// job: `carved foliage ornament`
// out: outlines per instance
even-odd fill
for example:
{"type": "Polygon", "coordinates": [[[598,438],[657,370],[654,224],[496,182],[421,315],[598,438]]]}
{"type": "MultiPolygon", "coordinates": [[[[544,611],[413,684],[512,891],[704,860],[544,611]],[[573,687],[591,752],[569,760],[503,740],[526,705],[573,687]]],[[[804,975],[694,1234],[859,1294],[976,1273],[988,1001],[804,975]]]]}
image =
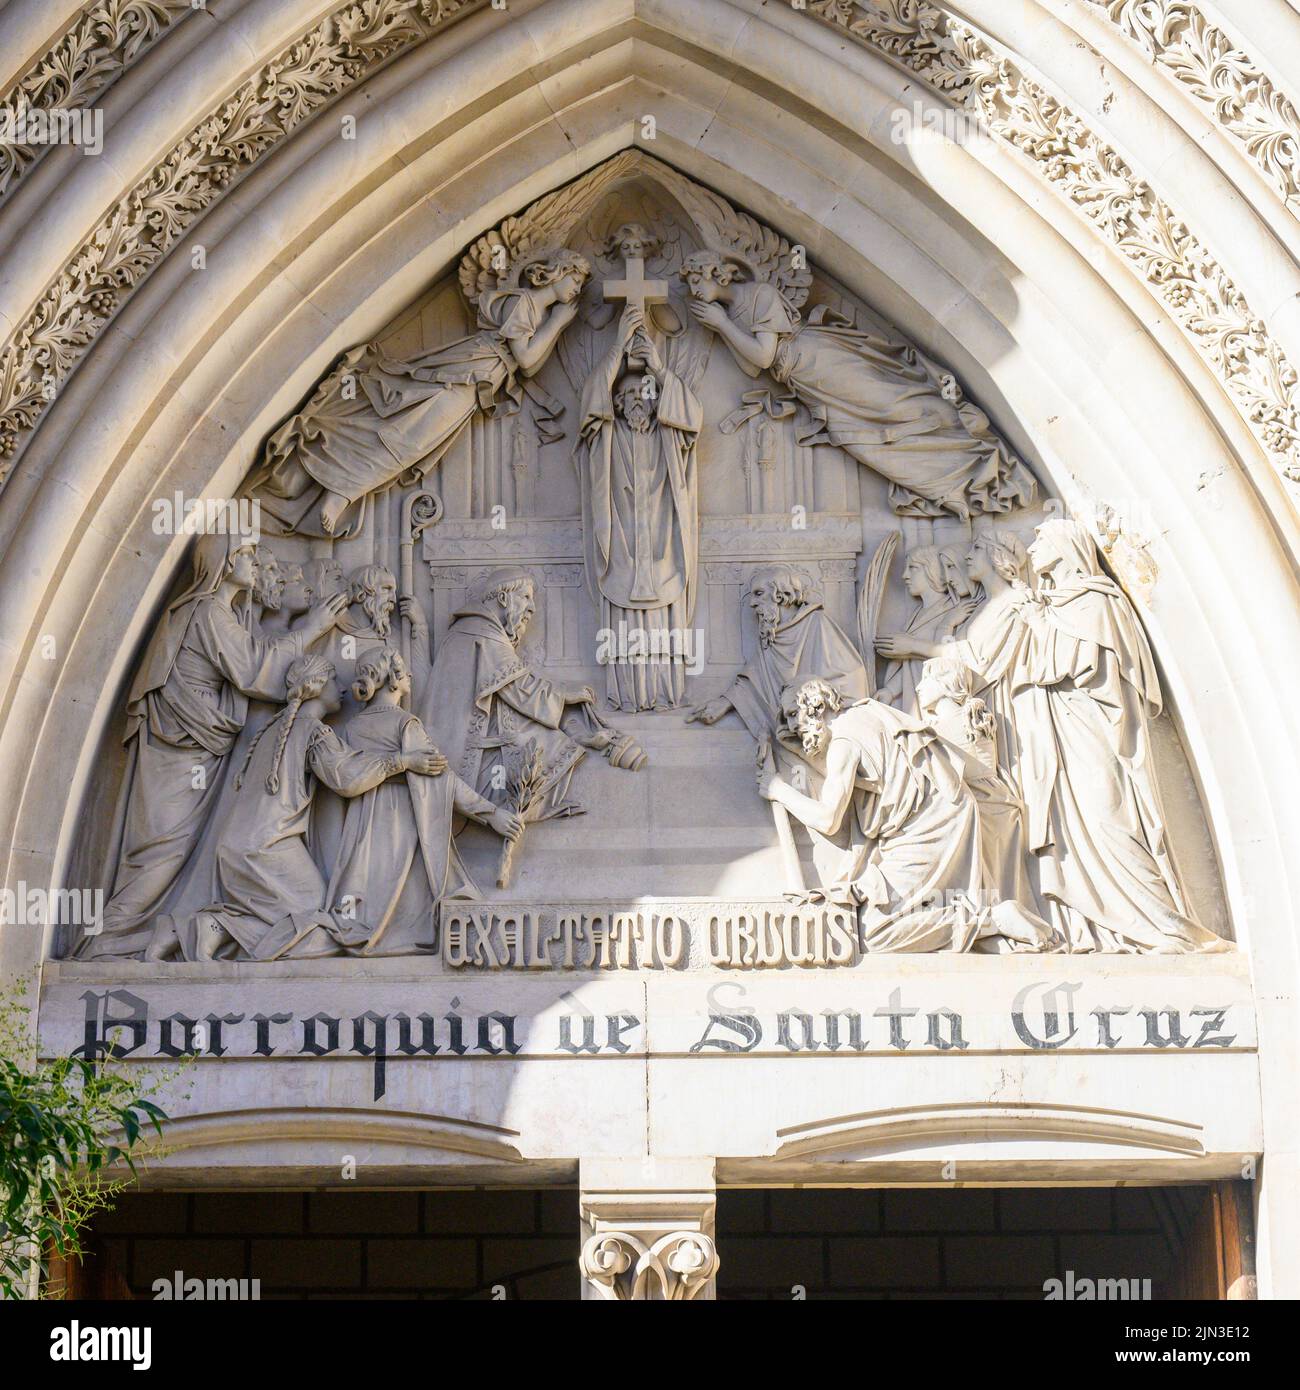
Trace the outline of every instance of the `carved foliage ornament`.
{"type": "MultiPolygon", "coordinates": [[[[99,0],[85,8],[58,40],[5,95],[0,104],[0,124],[17,124],[21,112],[85,109],[93,98],[104,91],[176,21],[195,12],[192,0],[99,0]]],[[[0,143],[0,201],[38,158],[43,147],[20,139],[0,143]]]]}
{"type": "MultiPolygon", "coordinates": [[[[925,0],[810,0],[809,12],[849,33],[919,77],[933,90],[982,114],[990,131],[1019,147],[1129,260],[1170,309],[1235,397],[1239,408],[1286,478],[1300,482],[1300,430],[1294,370],[1228,277],[1168,206],[1069,111],[961,23],[925,0]]],[[[483,0],[361,0],[340,9],[261,70],[107,214],[0,353],[0,488],[6,479],[22,432],[29,430],[123,298],[236,175],[309,114],[381,62],[421,39],[445,19],[483,0]]],[[[1283,187],[1294,186],[1295,111],[1261,73],[1190,5],[1171,0],[1091,0],[1215,105],[1215,111],[1283,187]]],[[[143,50],[175,7],[169,0],[102,0],[67,34],[68,52],[24,77],[43,102],[84,100],[143,50]],[[103,33],[105,52],[120,52],[120,58],[96,58],[95,32],[103,33]]],[[[472,251],[475,266],[462,266],[462,286],[472,299],[495,272],[492,241],[485,237],[472,251]]],[[[528,247],[510,245],[510,223],[499,230],[510,263],[528,247]]]]}
{"type": "MultiPolygon", "coordinates": [[[[1166,302],[1172,315],[1227,387],[1246,421],[1287,481],[1300,483],[1300,401],[1295,370],[1233,282],[1175,211],[1078,117],[965,24],[922,0],[811,0],[810,13],[839,26],[916,74],[932,89],[976,114],[988,132],[1017,147],[1130,263],[1149,288],[1166,302]]],[[[1150,6],[1110,6],[1149,14],[1150,6]]]]}
{"type": "Polygon", "coordinates": [[[1144,54],[1212,109],[1214,119],[1239,143],[1286,200],[1300,194],[1300,113],[1232,37],[1211,23],[1190,0],[1089,0],[1142,49],[1144,54]]]}
{"type": "Polygon", "coordinates": [[[484,0],[358,0],[335,11],[262,68],[180,142],[154,170],[110,210],[0,352],[0,487],[6,480],[21,432],[30,429],[120,304],[185,231],[231,183],[308,116],[356,84],[378,66],[422,40],[440,23],[484,0]]]}

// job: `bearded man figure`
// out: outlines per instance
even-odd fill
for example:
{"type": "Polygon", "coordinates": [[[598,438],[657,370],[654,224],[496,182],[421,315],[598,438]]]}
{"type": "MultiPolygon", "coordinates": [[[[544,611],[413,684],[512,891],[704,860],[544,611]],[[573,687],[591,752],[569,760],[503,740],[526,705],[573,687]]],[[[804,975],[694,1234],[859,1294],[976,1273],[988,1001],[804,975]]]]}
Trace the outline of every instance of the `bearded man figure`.
{"type": "Polygon", "coordinates": [[[805,576],[786,563],[757,569],[750,578],[747,601],[757,620],[759,648],[755,658],[743,668],[723,694],[692,710],[686,720],[714,724],[733,708],[759,743],[776,737],[793,752],[799,752],[799,740],[791,728],[783,704],[783,693],[818,675],[828,680],[850,700],[864,699],[870,692],[867,673],[857,646],[826,612],[820,597],[805,576]]]}
{"type": "Polygon", "coordinates": [[[600,658],[606,667],[608,704],[626,711],[676,708],[685,693],[687,631],[693,618],[697,587],[699,512],[695,445],[704,417],[700,401],[682,379],[665,366],[636,309],[629,307],[622,316],[620,338],[589,378],[583,393],[579,469],[582,489],[587,578],[594,599],[600,603],[602,636],[600,658]]]}
{"type": "Polygon", "coordinates": [[[770,760],[759,770],[759,793],[783,806],[810,829],[833,836],[852,811],[851,836],[853,851],[849,871],[828,896],[858,906],[863,948],[869,952],[918,952],[1005,949],[1042,951],[1054,944],[1049,926],[1019,904],[1005,898],[991,868],[999,858],[988,842],[1005,810],[1019,811],[1014,796],[986,769],[971,766],[965,753],[918,719],[870,698],[850,704],[826,679],[806,681],[794,695],[799,733],[808,758],[824,760],[825,776],[819,793],[805,796],[777,774],[770,760]]]}
{"type": "MultiPolygon", "coordinates": [[[[524,820],[531,822],[580,813],[583,808],[567,798],[573,770],[589,750],[601,752],[616,767],[639,771],[647,759],[635,740],[607,725],[595,710],[595,694],[589,686],[565,687],[543,676],[519,650],[535,611],[535,586],[531,573],[519,567],[502,567],[487,574],[473,597],[457,612],[438,648],[429,676],[415,692],[416,713],[453,770],[468,785],[500,806],[506,795],[502,774],[509,750],[536,746],[539,766],[524,820]]],[[[412,662],[419,669],[427,669],[429,645],[427,623],[417,604],[402,604],[412,627],[412,662]]]]}

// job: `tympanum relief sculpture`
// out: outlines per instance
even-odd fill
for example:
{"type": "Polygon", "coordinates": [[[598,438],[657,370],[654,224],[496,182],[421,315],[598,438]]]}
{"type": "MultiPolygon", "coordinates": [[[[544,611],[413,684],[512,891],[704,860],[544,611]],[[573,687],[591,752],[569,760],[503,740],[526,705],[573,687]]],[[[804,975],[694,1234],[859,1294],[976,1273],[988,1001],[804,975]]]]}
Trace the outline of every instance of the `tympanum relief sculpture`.
{"type": "Polygon", "coordinates": [[[201,960],[424,953],[447,969],[443,919],[477,903],[534,915],[579,900],[619,911],[657,900],[696,904],[697,921],[734,910],[833,915],[858,926],[855,951],[1181,951],[1229,948],[1198,919],[1173,861],[1176,836],[1162,808],[1152,727],[1161,714],[1160,680],[1137,613],[1081,523],[1044,514],[1033,476],[951,375],[809,264],[804,251],[657,160],[627,151],[500,225],[379,340],[349,350],[251,465],[246,494],[260,505],[262,536],[205,535],[144,653],[126,702],[126,764],[105,875],[111,893],[101,931],[78,946],[81,955],[201,960]]]}

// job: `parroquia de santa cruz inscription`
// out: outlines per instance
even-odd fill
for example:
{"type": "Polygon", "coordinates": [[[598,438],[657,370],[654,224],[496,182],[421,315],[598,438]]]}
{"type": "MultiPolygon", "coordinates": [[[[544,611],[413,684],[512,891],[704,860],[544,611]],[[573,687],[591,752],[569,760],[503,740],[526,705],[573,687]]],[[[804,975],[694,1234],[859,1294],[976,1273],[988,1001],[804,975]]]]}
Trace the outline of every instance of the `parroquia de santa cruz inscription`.
{"type": "Polygon", "coordinates": [[[731,1056],[1074,1053],[1251,1052],[1255,1043],[1253,1015],[1244,982],[1211,977],[1212,984],[1151,970],[1121,983],[1088,969],[1075,978],[1022,969],[992,985],[974,971],[905,974],[875,971],[853,983],[825,980],[813,989],[768,976],[745,983],[717,974],[710,980],[662,976],[653,984],[585,975],[554,986],[536,977],[511,988],[478,975],[413,983],[385,972],[361,984],[336,976],[309,980],[282,975],[256,983],[189,976],[183,991],[163,990],[147,981],[116,987],[62,983],[46,1039],[88,1058],[111,1055],[136,1061],[187,1056],[260,1059],[368,1059],[379,1099],[390,1065],[422,1060],[731,1056]]]}

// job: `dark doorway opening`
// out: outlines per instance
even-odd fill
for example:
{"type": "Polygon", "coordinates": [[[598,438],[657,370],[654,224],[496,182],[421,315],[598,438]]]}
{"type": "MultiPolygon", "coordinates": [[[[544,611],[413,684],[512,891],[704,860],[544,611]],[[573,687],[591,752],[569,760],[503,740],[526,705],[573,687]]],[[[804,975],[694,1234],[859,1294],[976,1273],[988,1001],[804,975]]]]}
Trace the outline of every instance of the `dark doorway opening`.
{"type": "Polygon", "coordinates": [[[722,1299],[1011,1299],[1148,1297],[1153,1300],[1254,1296],[1247,1184],[1225,1183],[1212,1185],[1108,1188],[820,1189],[727,1190],[718,1194],[717,1233],[721,1260],[717,1296],[722,1299]]]}
{"type": "Polygon", "coordinates": [[[578,1298],[579,1213],[576,1190],[441,1189],[421,1192],[395,1191],[128,1193],[95,1224],[83,1264],[69,1272],[69,1296],[147,1299],[184,1292],[187,1280],[202,1280],[204,1295],[234,1299],[255,1295],[260,1298],[570,1299],[578,1298]]]}

